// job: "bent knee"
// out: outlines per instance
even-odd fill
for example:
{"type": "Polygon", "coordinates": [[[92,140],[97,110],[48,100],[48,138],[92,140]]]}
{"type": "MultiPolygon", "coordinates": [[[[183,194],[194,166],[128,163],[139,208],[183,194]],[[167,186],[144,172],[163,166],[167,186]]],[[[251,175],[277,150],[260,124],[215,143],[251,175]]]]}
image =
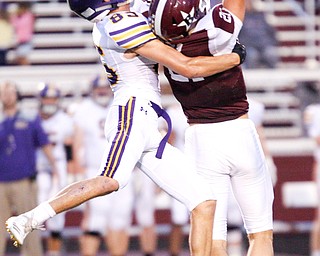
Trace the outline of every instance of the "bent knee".
{"type": "Polygon", "coordinates": [[[216,205],[216,200],[209,200],[205,201],[196,206],[192,211],[193,214],[209,214],[213,216],[215,211],[216,205]]]}
{"type": "Polygon", "coordinates": [[[102,195],[106,195],[118,190],[119,188],[119,183],[115,179],[103,176],[98,176],[94,179],[96,179],[96,184],[95,182],[96,187],[99,191],[99,194],[102,195]]]}

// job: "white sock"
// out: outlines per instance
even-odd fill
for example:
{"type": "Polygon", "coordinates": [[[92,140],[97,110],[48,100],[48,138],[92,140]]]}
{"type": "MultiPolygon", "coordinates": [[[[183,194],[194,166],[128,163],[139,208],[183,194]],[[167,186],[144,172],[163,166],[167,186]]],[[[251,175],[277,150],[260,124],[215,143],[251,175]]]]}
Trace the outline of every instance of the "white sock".
{"type": "Polygon", "coordinates": [[[44,202],[42,203],[30,211],[25,213],[25,215],[26,215],[33,218],[38,224],[42,224],[49,219],[55,216],[57,214],[48,202],[44,202]]]}

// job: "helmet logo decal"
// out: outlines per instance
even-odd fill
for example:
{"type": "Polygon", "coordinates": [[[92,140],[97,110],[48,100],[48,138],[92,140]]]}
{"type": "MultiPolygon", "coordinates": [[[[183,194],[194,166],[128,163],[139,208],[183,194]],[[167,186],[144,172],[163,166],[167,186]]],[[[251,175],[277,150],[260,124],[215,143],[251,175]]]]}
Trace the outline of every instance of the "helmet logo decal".
{"type": "Polygon", "coordinates": [[[194,6],[191,11],[189,12],[191,13],[186,13],[182,11],[180,11],[182,18],[183,16],[183,20],[182,22],[178,24],[178,27],[186,26],[187,29],[186,30],[188,31],[192,23],[193,23],[195,11],[195,10],[194,6]]]}

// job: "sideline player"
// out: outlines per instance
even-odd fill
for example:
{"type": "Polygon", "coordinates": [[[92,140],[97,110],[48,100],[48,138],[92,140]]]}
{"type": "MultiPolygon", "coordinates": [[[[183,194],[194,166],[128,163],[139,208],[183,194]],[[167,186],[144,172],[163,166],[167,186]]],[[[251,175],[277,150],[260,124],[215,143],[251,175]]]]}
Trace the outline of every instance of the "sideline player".
{"type": "MultiPolygon", "coordinates": [[[[73,123],[70,117],[60,109],[60,103],[61,93],[59,89],[52,84],[40,83],[39,101],[39,113],[42,120],[42,125],[52,146],[54,160],[57,169],[53,171],[51,165],[42,150],[37,150],[37,169],[38,173],[37,177],[38,193],[38,202],[41,203],[47,200],[67,184],[67,155],[65,149],[66,142],[73,136],[73,123]]],[[[63,213],[55,218],[51,219],[46,222],[46,226],[50,233],[47,239],[47,246],[48,256],[55,256],[60,255],[62,244],[62,233],[65,222],[65,214],[63,213]]]]}
{"type": "MultiPolygon", "coordinates": [[[[196,164],[198,173],[205,177],[212,186],[217,197],[217,206],[214,221],[212,255],[227,255],[227,215],[229,190],[231,185],[242,213],[249,240],[248,256],[273,256],[273,214],[272,210],[273,200],[273,191],[270,174],[268,172],[264,154],[254,124],[248,117],[248,104],[246,94],[246,89],[241,67],[237,66],[231,69],[212,76],[194,79],[189,79],[178,74],[173,70],[165,69],[165,74],[170,83],[175,96],[181,104],[190,125],[186,132],[186,154],[196,164]]],[[[198,56],[202,55],[215,56],[231,52],[239,34],[245,14],[245,0],[226,0],[214,7],[204,16],[198,14],[202,7],[202,2],[198,0],[183,1],[169,0],[165,1],[155,0],[151,3],[150,12],[150,21],[155,34],[175,46],[184,54],[188,56],[198,56]]]]}
{"type": "Polygon", "coordinates": [[[109,194],[125,187],[129,180],[131,172],[136,165],[163,189],[168,193],[185,204],[191,213],[191,220],[190,249],[192,255],[210,255],[212,226],[215,203],[214,197],[211,190],[201,176],[197,175],[181,152],[166,143],[167,137],[162,138],[158,128],[158,117],[164,117],[170,125],[170,119],[165,111],[161,107],[159,85],[156,61],[188,77],[206,76],[230,68],[240,63],[240,54],[230,53],[220,58],[214,57],[204,57],[188,58],[157,40],[151,31],[147,21],[141,14],[130,11],[129,1],[117,0],[103,2],[96,0],[69,0],[69,7],[80,16],[88,20],[95,22],[93,30],[93,38],[114,93],[114,99],[106,121],[105,134],[108,140],[99,171],[99,175],[93,178],[71,184],[61,191],[54,197],[30,211],[16,217],[9,218],[6,223],[8,230],[18,245],[23,243],[25,237],[34,229],[40,228],[43,222],[57,214],[75,207],[95,197],[109,194]]]}
{"type": "MultiPolygon", "coordinates": [[[[320,194],[320,104],[309,104],[304,111],[304,122],[307,132],[308,136],[314,140],[316,145],[314,152],[314,159],[313,176],[318,188],[318,199],[320,194]]],[[[320,256],[320,202],[316,214],[311,232],[310,243],[310,248],[311,256],[320,256]]]]}
{"type": "MultiPolygon", "coordinates": [[[[41,119],[37,111],[31,111],[21,105],[22,98],[18,91],[16,83],[12,81],[4,81],[0,86],[0,102],[2,111],[0,111],[0,164],[1,168],[0,177],[0,200],[1,204],[0,217],[0,223],[5,223],[5,220],[13,213],[20,214],[36,206],[37,202],[38,188],[36,182],[36,151],[39,147],[43,150],[51,164],[53,169],[55,169],[55,162],[53,158],[51,146],[41,124],[41,119]]],[[[35,231],[25,240],[25,245],[21,250],[21,254],[26,255],[39,256],[43,256],[43,248],[40,233],[35,231]]],[[[0,230],[0,256],[6,255],[6,249],[7,237],[4,229],[0,230]]]]}

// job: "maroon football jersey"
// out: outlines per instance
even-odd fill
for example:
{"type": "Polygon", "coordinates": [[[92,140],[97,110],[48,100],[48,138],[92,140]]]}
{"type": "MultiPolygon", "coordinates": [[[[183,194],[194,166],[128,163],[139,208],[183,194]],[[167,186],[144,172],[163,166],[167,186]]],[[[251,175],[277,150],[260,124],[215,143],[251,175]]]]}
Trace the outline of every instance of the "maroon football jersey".
{"type": "MultiPolygon", "coordinates": [[[[243,75],[241,67],[238,66],[231,69],[209,77],[203,78],[189,79],[173,72],[165,68],[165,74],[171,86],[174,95],[181,104],[189,123],[213,123],[236,119],[248,112],[248,104],[246,94],[246,89],[243,75]]],[[[218,6],[208,13],[209,17],[202,18],[207,22],[210,21],[204,29],[202,24],[198,25],[201,29],[193,33],[189,36],[179,41],[179,48],[183,54],[190,57],[199,56],[212,56],[212,52],[216,51],[227,43],[232,43],[227,38],[232,36],[232,29],[235,27],[233,19],[223,19],[219,13],[222,9],[218,6]],[[212,49],[212,45],[216,45],[217,49],[212,49]],[[219,41],[219,37],[224,37],[223,40],[219,41]],[[214,43],[209,43],[211,40],[215,40],[214,43]],[[213,34],[217,37],[208,36],[213,34]]],[[[223,14],[227,11],[223,9],[223,14]]]]}

